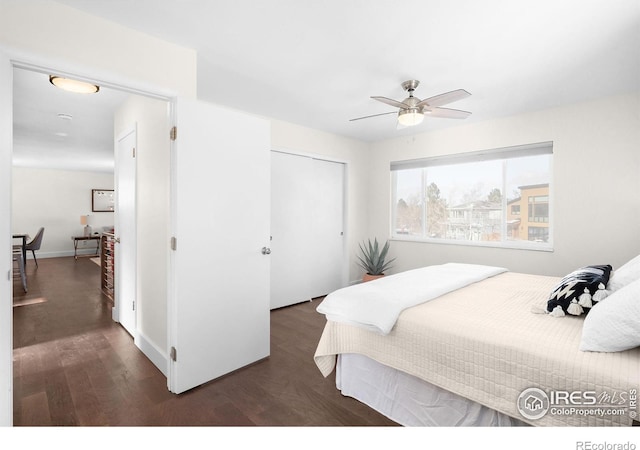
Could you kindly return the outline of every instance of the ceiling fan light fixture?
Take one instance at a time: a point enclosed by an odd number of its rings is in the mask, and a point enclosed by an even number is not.
[[[403,109],[398,112],[398,122],[402,125],[407,127],[412,126],[419,125],[424,120],[424,116],[422,112],[414,108],[408,109]]]
[[[89,83],[77,80],[62,77],[58,76],[50,75],[49,79],[50,83],[57,87],[70,92],[88,94],[92,93],[96,93],[100,90],[99,86]]]
[[[398,112],[394,111],[351,119],[349,120],[352,121],[390,114],[396,114],[399,125],[407,127],[419,125],[424,119],[424,115],[427,114],[431,117],[435,117],[455,119],[464,119],[470,115],[471,112],[440,107],[443,105],[465,98],[472,94],[463,89],[459,89],[447,92],[421,100],[412,94],[419,84],[418,80],[410,80],[402,83],[403,89],[409,92],[409,96],[402,101],[398,101],[390,98],[379,96],[372,96],[371,98],[393,107],[398,108]]]

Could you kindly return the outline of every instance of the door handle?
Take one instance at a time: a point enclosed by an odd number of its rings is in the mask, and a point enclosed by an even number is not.
[[[261,251],[262,254],[265,255],[269,255],[271,253],[271,249],[267,247],[263,247]]]

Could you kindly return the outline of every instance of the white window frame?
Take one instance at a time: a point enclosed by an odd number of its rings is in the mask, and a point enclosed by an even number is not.
[[[480,247],[490,247],[544,251],[553,251],[554,209],[553,180],[553,158],[550,159],[549,168],[549,215],[548,222],[549,234],[547,242],[533,242],[526,240],[507,240],[507,220],[502,220],[502,241],[477,241],[427,237],[426,206],[426,189],[425,176],[423,171],[421,192],[422,200],[422,232],[420,236],[416,236],[397,234],[395,229],[398,198],[396,190],[397,186],[397,172],[402,170],[415,169],[422,169],[436,166],[462,164],[494,160],[503,160],[503,167],[508,159],[542,155],[553,155],[553,142],[548,141],[538,143],[456,154],[400,161],[391,161],[390,165],[391,177],[391,191],[390,220],[389,227],[391,240],[422,242]],[[506,215],[508,211],[506,195],[502,195],[502,212]],[[506,180],[503,176],[501,190],[506,194]],[[522,207],[519,214],[523,214]],[[525,215],[529,211],[524,211]]]

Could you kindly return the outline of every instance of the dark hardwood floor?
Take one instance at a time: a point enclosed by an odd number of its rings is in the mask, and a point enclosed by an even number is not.
[[[325,321],[324,317],[315,311],[318,300],[271,311],[271,354],[269,358],[180,395],[174,395],[167,390],[166,378],[134,345],[131,337],[123,328],[111,320],[111,304],[99,289],[99,266],[88,259],[67,258],[40,259],[38,269],[30,259],[27,268],[29,292],[25,295],[19,282],[14,281],[14,301],[35,300],[34,304],[14,307],[14,426],[21,426],[255,426],[384,426],[396,424],[356,400],[342,396],[336,388],[333,376],[324,379],[314,364],[313,355]]]

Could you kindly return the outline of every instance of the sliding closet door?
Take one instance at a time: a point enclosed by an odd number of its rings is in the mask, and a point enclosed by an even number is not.
[[[271,309],[298,303],[327,294],[344,286],[344,232],[344,164],[273,151],[272,155],[271,276]]]
[[[312,159],[272,151],[271,234],[271,309],[273,309],[311,299],[311,290],[308,282],[310,275],[309,270],[311,257],[315,251],[309,247],[308,240],[312,217],[307,213],[311,186],[308,179],[312,169]]]
[[[308,241],[312,256],[311,269],[313,273],[309,280],[312,298],[321,296],[343,287],[344,241],[344,164],[314,159],[312,164],[313,168],[311,195],[310,199],[311,237]]]

